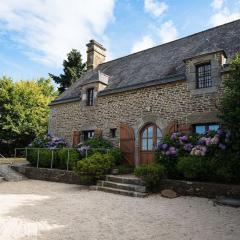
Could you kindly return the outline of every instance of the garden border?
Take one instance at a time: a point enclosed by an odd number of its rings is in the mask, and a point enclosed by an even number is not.
[[[160,183],[159,191],[166,189],[171,189],[175,191],[180,195],[187,196],[193,196],[210,198],[214,198],[218,196],[236,197],[240,198],[240,185],[223,184],[219,183],[203,182],[197,182],[178,180],[166,179],[162,179]],[[65,183],[72,184],[76,184],[85,185],[81,180],[79,176],[72,171],[61,170],[57,169],[38,168],[25,165],[15,165],[11,167],[17,171],[21,173],[27,177],[31,179],[49,181]]]
[[[70,171],[57,169],[44,168],[40,168],[32,167],[28,165],[13,165],[12,168],[16,171],[26,176],[27,178],[37,180],[41,180],[55,182],[59,182],[63,183],[72,184],[85,185],[81,179],[74,171]]]
[[[164,189],[171,189],[178,193],[179,195],[188,196],[193,196],[210,198],[214,198],[219,196],[223,196],[236,198],[240,198],[240,185],[224,184],[220,183],[206,182],[198,182],[192,181],[178,180],[166,179],[162,179],[160,183],[159,191],[160,189],[160,191]]]

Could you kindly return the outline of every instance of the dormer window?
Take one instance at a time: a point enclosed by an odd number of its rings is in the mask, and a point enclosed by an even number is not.
[[[196,68],[196,73],[197,87],[198,89],[212,87],[212,83],[211,70],[211,64],[209,63],[204,63],[206,64],[197,65]]]
[[[87,89],[87,98],[86,105],[89,106],[93,106],[94,94],[94,88],[91,88]]]

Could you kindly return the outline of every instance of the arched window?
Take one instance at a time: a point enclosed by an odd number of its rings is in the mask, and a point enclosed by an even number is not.
[[[141,150],[144,151],[151,151],[155,150],[160,143],[161,143],[162,135],[161,130],[154,124],[148,124],[142,129],[141,136]]]

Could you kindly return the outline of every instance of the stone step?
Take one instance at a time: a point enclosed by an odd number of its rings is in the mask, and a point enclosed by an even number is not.
[[[94,189],[101,191],[107,192],[115,194],[118,194],[126,196],[136,197],[140,197],[142,198],[147,196],[148,195],[147,193],[143,193],[134,191],[130,191],[126,190],[113,188],[100,186],[96,186],[96,188]]]
[[[105,180],[108,181],[118,183],[129,184],[143,186],[145,185],[144,181],[143,181],[139,178],[138,178],[133,175],[106,175],[106,176]]]
[[[1,166],[0,164],[0,175],[7,181],[19,181],[26,180],[27,178],[21,174],[17,172],[13,169],[12,169],[10,165],[6,164],[2,164]]]
[[[0,175],[0,183],[5,181],[4,177],[1,177]]]
[[[97,184],[99,186],[113,188],[125,190],[130,191],[134,191],[139,192],[146,193],[146,188],[145,186],[129,184],[120,183],[116,182],[106,181],[98,181]]]

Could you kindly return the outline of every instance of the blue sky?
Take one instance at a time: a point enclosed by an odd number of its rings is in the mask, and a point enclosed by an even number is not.
[[[86,57],[86,49],[85,45],[90,39],[94,39],[103,44],[108,50],[108,60],[112,59],[167,42],[212,27],[235,20],[240,18],[240,0],[129,0],[20,0],[0,0],[0,76],[5,75],[12,77],[14,80],[25,79],[31,79],[41,77],[47,77],[49,72],[51,73],[58,74],[62,72],[62,62],[66,55],[72,48],[76,48],[80,50],[85,61]]]

